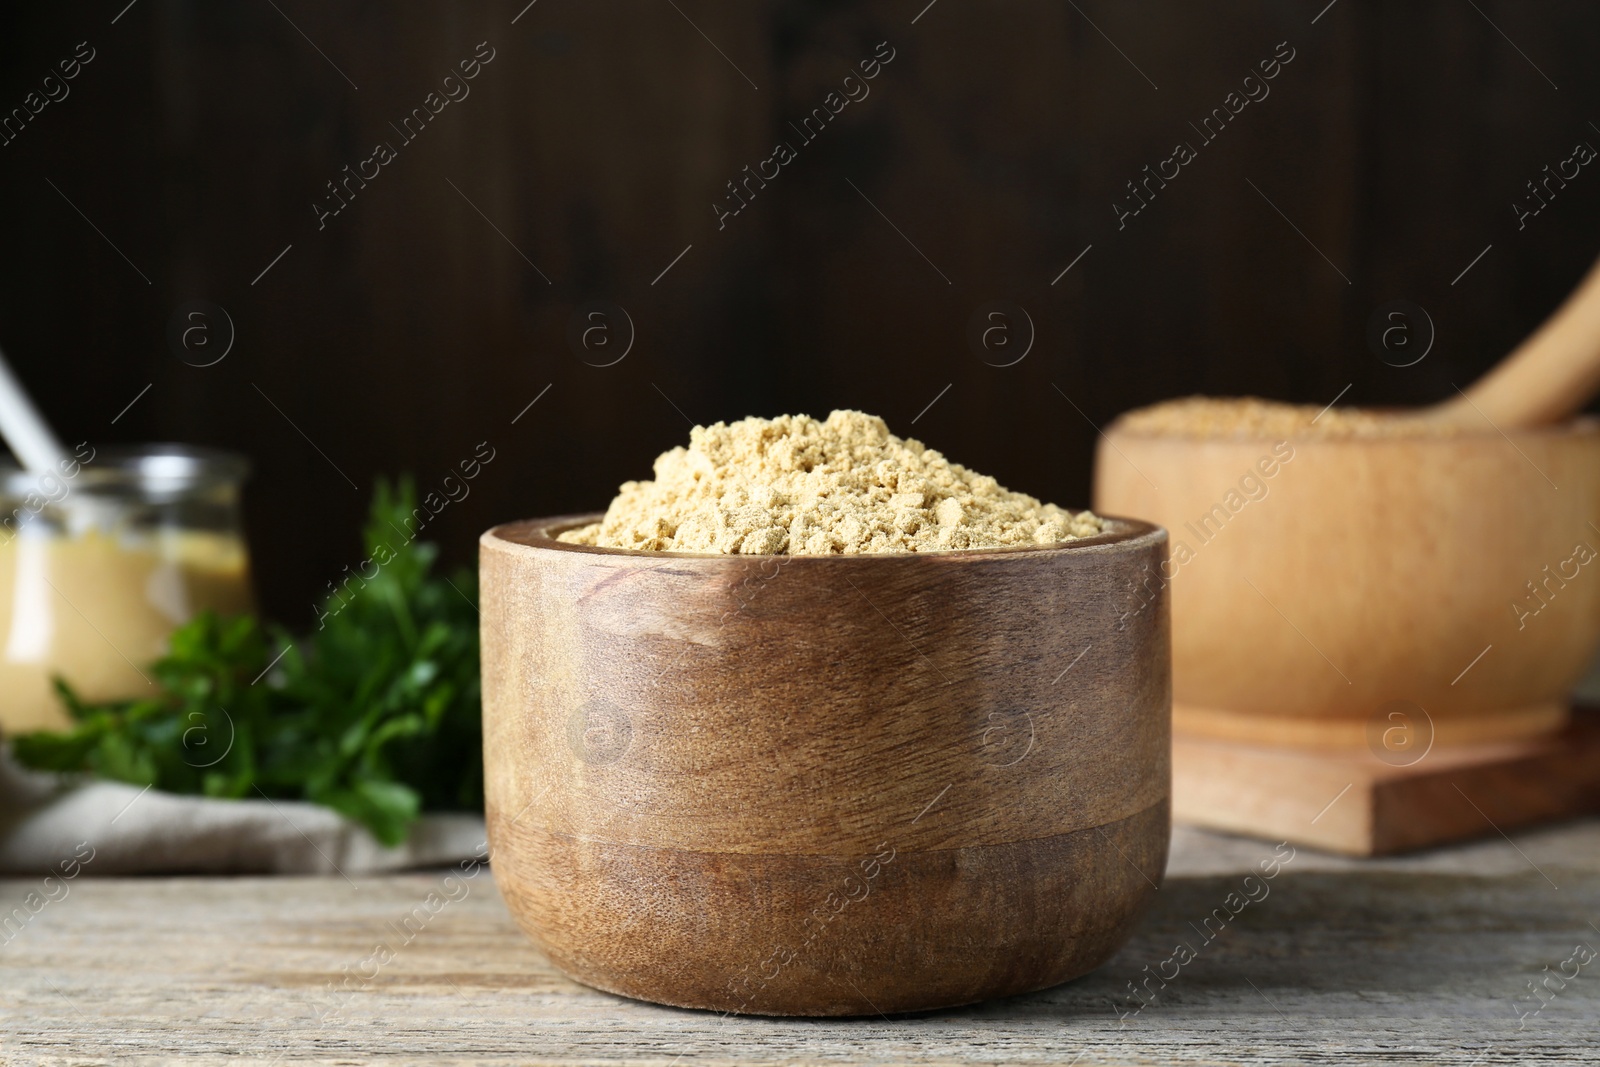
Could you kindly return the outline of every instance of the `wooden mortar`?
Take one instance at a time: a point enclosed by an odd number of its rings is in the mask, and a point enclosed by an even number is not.
[[[1555,731],[1567,718],[1567,695],[1600,647],[1600,560],[1574,561],[1576,546],[1600,550],[1600,425],[1580,419],[1556,426],[1498,432],[1487,426],[1449,436],[1354,438],[1321,436],[1311,427],[1286,439],[1192,437],[1132,432],[1119,423],[1109,427],[1096,461],[1095,508],[1147,517],[1170,530],[1175,697],[1174,727],[1185,733],[1263,744],[1363,750],[1373,746],[1393,701],[1422,708],[1438,745],[1512,739]]]
[[[480,538],[487,816],[494,877],[518,923],[561,970],[589,986],[669,1005],[773,1015],[864,1015],[938,1008],[1047,987],[1093,970],[1121,945],[1162,879],[1169,835],[1170,662],[1166,595],[1139,592],[1166,556],[1167,533],[1145,523],[1117,520],[1108,534],[1050,547],[848,557],[695,555],[636,552],[564,544],[553,537],[598,515],[509,523]]]
[[[1156,521],[1171,529],[1175,691],[1174,726],[1182,732],[1249,743],[1379,751],[1391,710],[1403,707],[1400,721],[1424,721],[1427,741],[1445,745],[1518,739],[1554,733],[1568,721],[1568,693],[1600,646],[1600,429],[1594,420],[1571,417],[1600,390],[1600,265],[1598,261],[1563,304],[1523,343],[1470,388],[1435,406],[1390,415],[1440,433],[1351,437],[1320,434],[1311,422],[1284,442],[1293,461],[1275,460],[1276,440],[1243,433],[1226,436],[1134,432],[1120,419],[1103,435],[1095,469],[1095,508]]]

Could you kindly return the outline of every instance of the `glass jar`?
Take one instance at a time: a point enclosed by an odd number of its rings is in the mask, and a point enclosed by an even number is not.
[[[0,464],[0,733],[66,728],[71,722],[53,688],[52,678],[61,675],[86,700],[129,698],[155,692],[148,665],[164,653],[170,632],[204,609],[230,615],[252,610],[247,550],[242,531],[239,500],[248,465],[242,455],[181,445],[92,448],[84,443],[50,472],[28,472],[11,463]]]

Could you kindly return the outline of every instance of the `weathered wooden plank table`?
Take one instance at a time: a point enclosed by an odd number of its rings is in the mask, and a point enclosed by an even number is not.
[[[1411,857],[1357,862],[1301,851],[1235,915],[1225,903],[1272,845],[1181,829],[1156,909],[1127,948],[1091,976],[1039,994],[913,1017],[813,1021],[723,1017],[632,1002],[571,984],[515,930],[487,874],[460,882],[433,871],[375,878],[76,879],[66,894],[0,934],[0,1059],[4,1064],[173,1063],[603,1063],[707,1064],[759,1062],[972,1063],[1355,1063],[1390,1060],[1421,1064],[1600,1063],[1600,965],[1578,948],[1600,949],[1600,821],[1591,820]],[[40,883],[0,883],[0,900],[8,912]],[[1128,984],[1146,982],[1141,1010]],[[1193,959],[1173,958],[1179,943],[1193,949]]]

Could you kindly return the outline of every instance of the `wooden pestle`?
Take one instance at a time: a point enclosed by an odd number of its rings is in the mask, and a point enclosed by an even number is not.
[[[1464,423],[1479,423],[1484,417],[1502,431],[1559,423],[1580,410],[1600,389],[1600,261],[1596,262],[1578,287],[1538,329],[1501,362],[1460,395],[1419,412],[1422,417]]]

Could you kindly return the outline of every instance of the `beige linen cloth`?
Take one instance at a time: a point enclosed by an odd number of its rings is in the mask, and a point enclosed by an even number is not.
[[[0,746],[0,875],[44,875],[73,857],[93,856],[80,867],[85,874],[265,873],[347,875],[449,864],[486,853],[484,819],[466,814],[429,815],[416,822],[408,840],[394,849],[379,844],[366,829],[326,807],[305,802],[263,799],[223,800],[171,794],[114,782],[33,772],[20,768]]]

